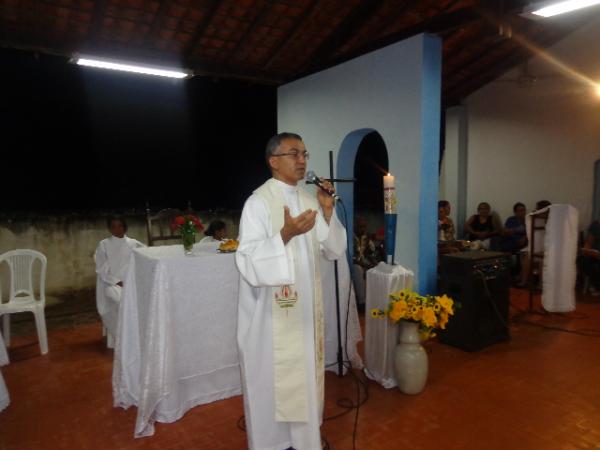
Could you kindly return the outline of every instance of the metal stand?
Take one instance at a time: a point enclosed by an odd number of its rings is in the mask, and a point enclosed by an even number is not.
[[[343,376],[343,351],[341,335],[341,325],[340,308],[339,287],[338,263],[337,259],[333,261],[334,267],[335,288],[336,306],[337,330],[338,343],[337,354],[337,359],[338,375],[339,377]],[[340,179],[334,178],[334,174],[333,151],[329,151],[329,177],[328,181],[332,183],[352,183],[356,181],[355,179]],[[306,181],[308,185],[310,182]],[[341,199],[337,201],[341,201]]]
[[[539,312],[534,310],[533,301],[536,289],[534,281],[534,267],[536,260],[541,261],[538,274],[540,278],[543,267],[544,252],[535,252],[535,235],[537,230],[545,230],[549,212],[546,212],[542,214],[537,214],[533,213],[531,217],[531,234],[529,254],[530,261],[529,262],[528,278],[529,290],[529,297],[528,308],[526,312],[530,314]]]
[[[339,377],[343,377],[343,351],[341,333],[340,301],[339,294],[339,286],[338,263],[337,259],[333,261],[334,265],[335,290],[336,304],[337,332],[338,341],[337,356],[337,363],[338,371],[337,373]],[[329,155],[330,177],[329,181],[333,183],[336,182],[354,182],[354,179],[335,179],[334,176],[333,151],[329,151]]]
[[[528,302],[528,306],[526,310],[524,310],[513,316],[512,320],[516,321],[525,316],[533,314],[544,315],[548,313],[543,309],[540,311],[534,309],[533,301],[535,296],[536,286],[534,282],[534,266],[536,261],[543,261],[544,257],[544,252],[535,252],[536,240],[535,241],[536,231],[545,230],[549,212],[540,213],[536,214],[534,211],[531,215],[531,235],[529,239],[529,265],[527,273],[527,282],[529,290]],[[540,277],[543,264],[540,264]]]

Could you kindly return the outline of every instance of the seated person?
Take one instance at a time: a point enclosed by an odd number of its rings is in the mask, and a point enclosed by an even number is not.
[[[455,229],[454,224],[452,220],[449,216],[451,208],[449,202],[445,200],[438,201],[438,217],[439,227],[443,232],[443,239],[439,240],[452,241],[456,240],[455,233]],[[440,238],[442,235],[440,233]]]
[[[582,251],[582,260],[581,258],[582,269],[585,275],[589,277],[591,285],[590,288],[591,295],[600,295],[600,220],[596,219],[591,224],[588,229],[584,245]]]
[[[126,276],[133,248],[146,247],[140,242],[126,236],[127,224],[121,216],[110,216],[107,220],[107,226],[112,236],[101,241],[98,245],[94,256],[96,264],[97,281],[96,292],[97,309],[109,334],[109,346],[117,328],[119,304],[124,280]]]
[[[499,226],[495,222],[491,214],[491,207],[487,202],[483,202],[478,205],[477,213],[468,219],[465,225],[465,230],[469,240],[478,244],[470,246],[473,248],[481,248],[488,249],[493,248],[492,239],[498,236],[500,232]]]
[[[448,201],[440,201],[438,204],[438,253],[440,254],[455,253],[461,251],[455,239],[454,225],[451,219],[447,215],[447,204],[449,205]]]
[[[526,208],[523,203],[518,202],[513,207],[514,215],[508,218],[505,223],[500,244],[500,250],[506,252],[515,253],[526,247],[528,242],[525,222]]]
[[[200,243],[220,242],[224,240],[226,235],[226,225],[224,221],[220,220],[213,220],[210,224],[204,233],[206,237],[201,240]]]

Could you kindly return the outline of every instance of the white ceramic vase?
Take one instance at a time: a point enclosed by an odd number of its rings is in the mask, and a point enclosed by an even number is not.
[[[410,394],[419,394],[423,389],[427,380],[428,370],[428,357],[426,352],[421,343],[419,332],[419,324],[404,320],[400,320],[399,342],[395,349],[394,360],[395,375],[398,387],[403,393]]]

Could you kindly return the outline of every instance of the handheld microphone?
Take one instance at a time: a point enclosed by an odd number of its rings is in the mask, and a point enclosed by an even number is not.
[[[306,174],[306,179],[308,183],[313,184],[314,184],[331,196],[335,199],[333,200],[339,200],[340,196],[330,189],[326,188],[319,177],[317,177],[314,171],[308,171]]]

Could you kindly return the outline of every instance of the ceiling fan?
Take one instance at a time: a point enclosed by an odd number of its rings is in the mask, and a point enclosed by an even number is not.
[[[530,88],[537,84],[541,80],[560,77],[560,75],[555,73],[541,74],[533,74],[530,70],[528,60],[519,66],[519,72],[517,76],[512,78],[501,78],[496,80],[497,82],[510,83],[514,83],[520,87],[525,88]]]

